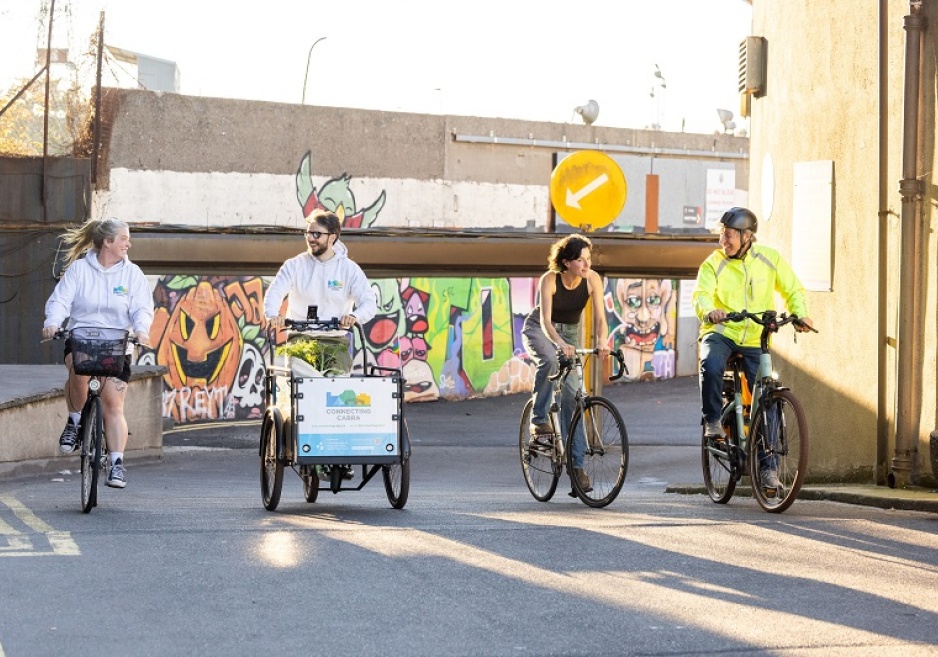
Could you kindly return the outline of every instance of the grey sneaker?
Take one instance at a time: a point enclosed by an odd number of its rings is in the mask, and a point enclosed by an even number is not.
[[[726,434],[719,420],[715,421],[707,421],[705,424],[705,435],[712,440],[726,440]]]
[[[574,468],[574,475],[576,478],[579,486],[583,492],[589,492],[593,490],[591,483],[588,476],[582,468]]]
[[[354,470],[354,465],[345,465],[344,468],[343,475],[344,479],[349,480],[353,479],[355,475]]]
[[[78,426],[69,418],[59,440],[59,451],[66,454],[71,453],[75,450],[78,443]]]
[[[771,489],[776,490],[783,487],[778,477],[776,469],[763,469],[760,474],[760,482],[763,489]]]
[[[122,459],[118,459],[111,465],[106,484],[108,487],[117,488],[124,488],[126,485],[126,476],[123,464]]]

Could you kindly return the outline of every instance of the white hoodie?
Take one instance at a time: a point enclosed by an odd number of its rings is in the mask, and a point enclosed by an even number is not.
[[[292,320],[306,320],[308,305],[318,306],[318,317],[323,320],[341,317],[352,313],[362,326],[377,314],[377,299],[365,274],[357,264],[347,257],[347,248],[338,240],[333,247],[335,256],[324,263],[306,252],[288,260],[281,267],[266,293],[264,301],[265,316],[269,318],[279,315],[283,297],[289,298],[285,317]]]
[[[70,319],[67,328],[82,326],[128,329],[136,333],[149,333],[154,314],[153,296],[145,276],[139,267],[126,258],[105,270],[99,262],[97,250],[91,249],[84,257],[72,263],[56,286],[45,307],[45,327],[60,327],[65,319]]]

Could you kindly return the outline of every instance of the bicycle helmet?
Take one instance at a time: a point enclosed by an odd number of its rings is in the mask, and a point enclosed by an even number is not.
[[[737,207],[732,207],[721,216],[720,223],[727,227],[741,231],[749,229],[754,233],[758,230],[758,220],[755,214],[747,208]]]

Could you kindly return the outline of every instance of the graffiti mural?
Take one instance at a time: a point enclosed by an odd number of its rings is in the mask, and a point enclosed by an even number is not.
[[[366,364],[403,370],[406,403],[531,392],[534,372],[520,339],[523,320],[536,303],[536,278],[406,278],[372,280],[380,312],[363,327],[364,343],[354,345],[356,369],[361,369],[362,351]],[[156,314],[151,334],[154,347],[141,357],[140,363],[165,365],[163,414],[180,424],[205,421],[259,419],[263,412],[263,382],[270,349],[265,339],[262,299],[269,280],[258,277],[220,277],[168,276],[158,279],[154,291]],[[672,280],[612,279],[606,281],[605,304],[610,333],[610,346],[623,352],[633,381],[674,377],[674,334],[676,312]]]
[[[308,217],[314,209],[325,209],[335,212],[341,221],[342,228],[368,228],[373,225],[385,203],[386,196],[384,190],[371,205],[366,208],[359,210],[350,186],[351,176],[344,173],[339,177],[328,180],[317,190],[312,181],[311,170],[312,151],[307,151],[301,160],[300,166],[296,176],[297,198],[304,217]]]
[[[609,332],[609,348],[618,350],[623,354],[629,373],[628,380],[652,380],[675,377],[675,337],[673,328],[676,324],[676,306],[672,291],[674,282],[669,279],[625,279],[607,279],[604,298]]]
[[[262,411],[263,355],[266,349],[261,333],[263,284],[259,277],[215,277],[169,276],[159,279],[154,290],[155,316],[151,331],[152,349],[141,356],[140,363],[164,365],[168,371],[164,376],[163,415],[181,423],[209,420],[258,418]]]

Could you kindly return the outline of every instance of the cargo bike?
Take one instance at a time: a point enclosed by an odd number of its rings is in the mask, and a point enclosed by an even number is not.
[[[322,491],[340,492],[361,490],[380,472],[391,507],[402,510],[408,500],[410,475],[410,439],[403,413],[403,379],[400,369],[367,365],[365,349],[361,349],[362,373],[332,376],[323,375],[304,362],[288,357],[280,364],[275,364],[274,332],[271,328],[267,333],[270,350],[265,382],[265,408],[259,446],[261,491],[264,508],[274,511],[280,502],[284,471],[288,466],[302,478],[305,501],[314,503]],[[316,317],[315,307],[311,307],[306,321],[286,320],[285,325],[292,335],[316,338],[324,333],[351,332],[340,328],[338,318],[324,320]],[[359,338],[363,338],[361,327],[354,325]]]

